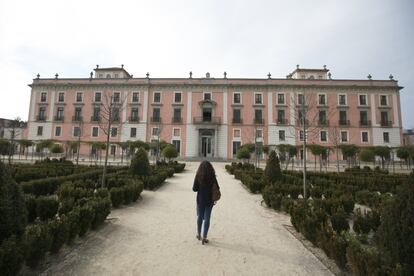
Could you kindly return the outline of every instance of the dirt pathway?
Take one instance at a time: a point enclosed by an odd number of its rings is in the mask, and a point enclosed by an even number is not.
[[[56,258],[43,275],[331,275],[328,269],[282,226],[290,223],[288,217],[274,212],[261,206],[261,196],[248,193],[237,180],[225,172],[224,163],[214,163],[223,198],[213,209],[209,235],[210,243],[204,246],[195,239],[196,226],[195,195],[191,189],[194,176],[198,163],[187,163],[186,171],[171,178],[156,192],[144,191],[140,202],[111,212],[109,223],[97,232],[92,232],[78,245]]]

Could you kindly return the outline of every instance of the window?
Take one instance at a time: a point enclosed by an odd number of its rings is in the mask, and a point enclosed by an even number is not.
[[[98,76],[99,78],[103,78],[103,74],[100,73]]]
[[[256,132],[256,138],[262,138],[263,136],[263,130],[261,129],[257,129]]]
[[[74,127],[73,130],[73,135],[74,137],[78,137],[82,134],[81,133],[80,127]]]
[[[113,127],[111,130],[111,137],[116,137],[118,132],[118,131],[117,127]]]
[[[262,110],[260,109],[255,109],[255,120],[257,121],[261,121],[262,119]]]
[[[368,124],[368,116],[367,111],[360,111],[360,125],[363,126],[367,126]]]
[[[298,94],[298,105],[305,105],[305,101],[304,96],[303,94]]]
[[[44,107],[40,107],[39,109],[39,113],[38,118],[40,121],[44,121],[46,118],[46,114],[45,116],[46,112],[46,108]]]
[[[383,106],[387,106],[387,96],[385,95],[381,95],[380,98],[380,105]]]
[[[205,92],[203,96],[204,98],[204,100],[211,100],[212,99],[211,94],[210,92]]]
[[[132,108],[131,111],[131,116],[130,121],[133,122],[137,122],[138,120],[138,108]]]
[[[241,110],[239,109],[233,109],[233,123],[241,123]]]
[[[319,113],[319,124],[322,125],[326,125],[327,123],[327,119],[326,110],[320,110]]]
[[[38,126],[37,131],[37,136],[42,136],[43,134],[43,126]]]
[[[92,137],[98,137],[99,133],[99,128],[97,127],[93,127],[92,130]]]
[[[94,107],[93,112],[93,116],[92,121],[99,121],[100,117],[100,107]]]
[[[390,123],[389,122],[388,118],[389,118],[388,116],[388,112],[386,111],[381,111],[381,126],[389,126]]]
[[[81,92],[77,92],[76,97],[76,102],[82,102],[83,100],[83,93]]]
[[[64,92],[59,92],[58,97],[58,102],[64,102]]]
[[[179,108],[174,108],[173,121],[176,122],[181,122],[181,109]]]
[[[75,110],[75,115],[74,117],[75,121],[80,121],[82,117],[82,108],[80,107],[76,107]]]
[[[241,102],[241,94],[239,93],[233,93],[233,103],[236,104],[240,104]]]
[[[153,122],[160,122],[160,109],[158,108],[154,108],[153,111]]]
[[[97,102],[101,102],[101,92],[97,92],[95,93],[95,97],[94,101]]]
[[[64,109],[63,107],[59,107],[57,108],[56,119],[59,120],[63,120],[64,116],[63,118],[64,114]]]
[[[115,103],[119,103],[120,101],[120,93],[119,92],[115,92],[113,95],[113,102]]]
[[[326,95],[324,94],[319,94],[318,97],[318,104],[321,105],[326,105]]]
[[[159,92],[154,92],[153,98],[153,102],[156,103],[160,103],[161,101],[161,93]]]
[[[232,146],[232,150],[233,158],[237,156],[237,151],[241,146],[241,142],[239,141],[233,141]]]
[[[159,132],[159,128],[155,127],[153,128],[152,129],[152,136],[158,136]]]
[[[172,143],[175,148],[176,148],[178,155],[180,155],[181,145],[181,141],[179,140],[172,140]]]
[[[348,132],[346,131],[342,131],[340,132],[341,136],[341,142],[348,142]]]
[[[390,142],[389,133],[390,132],[384,132],[383,135],[384,143],[389,143]]]
[[[119,78],[119,74],[115,73],[114,76],[115,78]]]
[[[367,143],[368,141],[368,133],[367,131],[363,131],[362,133],[361,131],[361,138],[362,142]]]
[[[114,156],[115,156],[116,152],[116,145],[111,145],[110,148],[110,154]]]
[[[280,104],[285,104],[285,95],[282,93],[278,93],[277,96],[277,103]]]
[[[338,97],[338,101],[339,105],[346,105],[346,95],[344,94],[339,94]]]
[[[180,128],[174,128],[173,131],[173,136],[176,137],[180,137]]]
[[[239,129],[234,129],[233,132],[233,138],[240,138],[241,136],[241,130]]]
[[[364,106],[368,105],[367,104],[367,96],[365,95],[359,95],[359,105]]]
[[[255,93],[255,104],[262,104],[262,94],[260,93]]]
[[[299,137],[300,141],[304,141],[304,133],[301,129],[301,131],[299,131]]]
[[[111,78],[111,76],[112,75],[108,74],[107,73],[106,78]]]
[[[347,111],[345,110],[340,110],[339,115],[339,124],[341,125],[345,125],[349,124],[347,122]]]
[[[60,126],[56,126],[55,131],[55,136],[59,137],[60,135],[61,137],[61,127]]]
[[[285,141],[285,130],[279,130],[279,141]]]
[[[39,101],[43,102],[46,102],[47,98],[47,93],[46,92],[42,92],[41,95],[41,100]]]
[[[130,131],[130,136],[131,138],[135,138],[137,133],[137,129],[135,128],[131,128]]]
[[[177,103],[181,103],[182,97],[181,92],[175,92],[174,97],[174,102]]]
[[[118,122],[119,120],[119,108],[115,107],[114,106],[112,113],[112,115],[113,121]]]
[[[325,131],[321,131],[320,134],[320,141],[323,142],[327,142],[327,132]]]
[[[281,109],[283,110],[278,110],[277,113],[277,123],[280,124],[285,124],[287,123],[285,117],[285,110]]]
[[[132,97],[132,102],[139,102],[139,92],[133,92]]]

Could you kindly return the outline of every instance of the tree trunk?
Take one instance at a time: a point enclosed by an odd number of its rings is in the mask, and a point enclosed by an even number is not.
[[[339,173],[340,172],[339,163],[339,150],[337,146],[336,148],[336,152],[337,166],[337,172]]]

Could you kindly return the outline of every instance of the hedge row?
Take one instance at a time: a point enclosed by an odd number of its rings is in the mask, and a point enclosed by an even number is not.
[[[76,207],[68,213],[55,218],[46,222],[39,222],[26,227],[24,235],[20,240],[13,236],[2,243],[0,247],[0,271],[5,275],[17,275],[24,261],[30,267],[35,268],[44,259],[46,252],[57,253],[64,244],[71,244],[77,236],[82,236],[90,229],[95,229],[102,224],[110,212],[111,204],[108,198],[101,198],[97,197],[88,199],[83,205]]]

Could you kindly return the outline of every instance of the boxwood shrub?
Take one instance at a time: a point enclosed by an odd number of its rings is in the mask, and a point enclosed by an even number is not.
[[[36,199],[36,213],[38,217],[42,220],[47,220],[53,217],[57,214],[59,203],[56,196],[41,196],[37,198]]]
[[[48,225],[44,223],[40,223],[38,224],[34,224],[26,226],[24,237],[25,253],[25,257],[26,263],[29,267],[33,268],[37,267],[40,262],[44,259],[46,252],[48,252],[52,244],[52,236],[50,235]]]
[[[21,243],[15,236],[11,236],[0,244],[0,269],[1,275],[9,276],[17,275],[21,268],[24,261],[24,253],[22,248]]]

